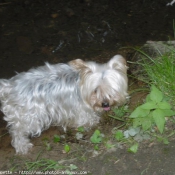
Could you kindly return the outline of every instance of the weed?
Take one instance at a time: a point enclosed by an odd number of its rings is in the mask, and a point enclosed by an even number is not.
[[[123,132],[124,131],[118,130],[116,131],[114,135],[115,139],[119,142],[121,148],[121,144],[124,144],[131,145],[128,149],[127,151],[132,153],[136,153],[138,150],[138,149],[139,144],[137,143],[145,139],[146,141],[146,134],[143,134],[141,130],[139,129],[141,128],[134,128],[130,127],[129,129]]]
[[[138,149],[139,144],[137,143],[135,143],[135,144],[131,146],[128,150],[128,152],[135,153],[139,150]]]
[[[70,150],[70,147],[67,143],[64,147],[65,154],[66,152],[67,154]]]
[[[108,114],[110,115],[109,116],[117,120],[125,122],[123,121],[125,121],[124,118],[123,118],[126,113],[129,112],[128,107],[129,106],[124,105],[122,106],[121,107],[112,109],[113,115]]]
[[[95,131],[91,137],[90,140],[91,142],[96,144],[101,143],[103,138],[103,134],[100,134],[102,133],[98,130],[95,130]]]
[[[44,143],[45,146],[47,151],[50,151],[52,149],[50,144],[49,141],[45,140]]]
[[[169,144],[168,138],[160,136],[157,136],[157,140],[160,142],[163,142],[165,144]]]
[[[28,171],[35,170],[40,170],[45,172],[46,171],[51,170],[62,169],[65,167],[63,166],[58,164],[58,162],[53,160],[47,159],[42,159],[32,162],[27,161],[25,164],[27,168]]]
[[[66,174],[71,175],[71,171],[77,169],[77,168],[78,167],[73,164],[68,165],[66,166],[58,164],[58,162],[53,160],[47,159],[40,159],[42,160],[38,160],[33,162],[26,161],[28,162],[25,163],[27,171],[24,172],[26,172],[36,170],[34,171],[38,170],[42,172],[40,173],[45,173],[45,174],[49,173],[46,171],[57,170],[65,170],[66,172]]]
[[[53,138],[54,142],[55,143],[61,142],[60,141],[60,136],[56,135],[54,135],[54,140]]]
[[[169,46],[163,45],[165,51],[166,49],[167,53],[163,54],[162,54],[160,50],[156,49],[159,54],[154,59],[143,51],[139,49],[135,49],[142,57],[142,58],[138,63],[137,61],[138,66],[142,66],[139,68],[143,71],[141,71],[139,76],[142,77],[141,80],[150,85],[154,85],[163,92],[166,97],[169,98],[169,99],[173,106],[174,104],[175,106],[175,85],[174,81],[175,73],[175,51],[172,46]]]
[[[175,110],[174,112],[171,108],[171,105],[166,101],[163,95],[163,93],[154,86],[152,86],[151,89],[151,91],[149,95],[147,95],[146,99],[146,103],[138,107],[133,111],[129,117],[129,118],[133,119],[133,127],[136,127],[141,126],[144,131],[151,129],[152,125],[154,125],[155,124],[160,132],[161,133],[163,133],[166,120],[165,121],[165,117],[167,117],[175,115]]]
[[[98,151],[99,150],[99,146],[97,144],[94,146],[94,150]]]
[[[114,136],[117,141],[119,141],[123,140],[124,136],[123,132],[119,130],[117,131],[116,132]]]
[[[85,132],[85,128],[82,126],[80,127],[78,127],[77,130],[78,131],[75,136],[75,137],[77,140],[81,140],[82,139],[84,134],[83,133]]]
[[[81,127],[78,127],[78,132],[82,132],[81,133],[85,131],[85,129],[82,125]]]

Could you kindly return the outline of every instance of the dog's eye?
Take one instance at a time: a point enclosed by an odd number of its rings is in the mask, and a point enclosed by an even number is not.
[[[97,87],[94,91],[94,93],[97,93]]]

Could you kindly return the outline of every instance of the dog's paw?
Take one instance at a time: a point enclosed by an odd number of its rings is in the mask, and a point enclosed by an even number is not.
[[[27,154],[29,151],[33,146],[33,144],[31,143],[28,143],[20,145],[18,148],[14,148],[16,149],[16,154]]]

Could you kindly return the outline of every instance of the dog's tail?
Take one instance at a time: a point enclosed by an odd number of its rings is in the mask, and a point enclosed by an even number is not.
[[[10,81],[6,79],[0,79],[0,100],[1,102],[3,98],[10,92],[11,88]]]

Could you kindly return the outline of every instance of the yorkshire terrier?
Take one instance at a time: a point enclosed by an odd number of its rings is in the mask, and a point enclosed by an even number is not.
[[[12,138],[12,145],[18,154],[26,154],[33,145],[30,141],[29,137],[39,136],[43,130],[48,129],[52,125],[62,126],[65,130],[68,127],[79,127],[81,126],[90,127],[98,123],[101,115],[103,111],[108,111],[112,106],[116,107],[122,105],[126,100],[128,96],[127,92],[128,84],[126,60],[120,55],[115,55],[110,61],[105,64],[98,64],[94,62],[86,62],[80,59],[78,59],[71,61],[67,64],[58,64],[52,65],[48,63],[44,66],[39,67],[35,69],[31,69],[27,72],[20,73],[10,79],[0,79],[0,93],[1,109],[5,116],[4,120],[8,122],[7,127],[9,128],[9,132]]]

